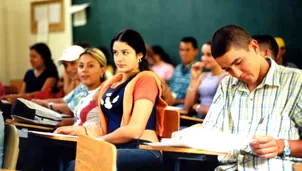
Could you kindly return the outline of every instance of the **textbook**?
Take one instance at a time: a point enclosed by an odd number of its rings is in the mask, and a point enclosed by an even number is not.
[[[183,130],[183,131],[180,136],[172,138],[163,138],[160,142],[154,143],[146,143],[147,145],[154,146],[159,146],[182,147],[186,147],[196,149],[204,150],[208,151],[225,153],[229,153],[237,149],[241,149],[247,147],[251,141],[253,140],[244,136],[226,133],[225,132],[221,132],[217,130],[213,130],[205,128],[198,127],[194,127],[189,130]]]

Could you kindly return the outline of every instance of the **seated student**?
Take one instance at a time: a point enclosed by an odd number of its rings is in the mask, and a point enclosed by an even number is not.
[[[85,96],[81,98],[74,111],[75,120],[73,125],[78,126],[78,125],[93,124],[98,124],[98,110],[95,102],[93,98],[95,93],[99,88],[101,84],[105,79],[105,73],[107,62],[107,60],[103,52],[96,48],[88,48],[80,55],[79,59],[78,70],[78,74],[80,78],[82,84],[86,85],[88,90]],[[64,121],[64,117],[63,120],[58,126],[69,125],[70,122],[67,118],[65,123]]]
[[[173,72],[174,72],[174,68],[172,64],[171,65],[171,60],[167,53],[158,45],[154,45],[153,47],[152,45],[153,55],[154,53],[153,58],[154,63],[152,67],[151,67],[153,72],[155,72],[161,79],[165,81],[169,81],[172,76]]]
[[[167,81],[161,80],[162,97],[163,100],[169,105],[174,105],[175,102],[175,98],[173,96],[171,91],[166,82]],[[145,57],[147,61],[149,70],[152,70],[152,68],[151,68],[154,62],[153,61],[153,56],[154,54],[152,48],[148,45],[146,45],[146,57]]]
[[[233,25],[229,25],[221,28],[213,34],[211,48],[212,54],[218,64],[231,75],[222,80],[213,101],[208,113],[203,123],[204,127],[234,134],[238,134],[248,137],[253,137],[253,141],[245,148],[241,149],[230,156],[222,156],[218,158],[222,165],[215,170],[272,170],[276,171],[287,170],[293,170],[293,164],[298,161],[301,161],[302,153],[302,142],[300,138],[302,125],[302,103],[301,99],[302,95],[302,73],[300,70],[279,66],[270,58],[263,58],[260,52],[258,43],[241,27]],[[188,128],[184,130],[172,134],[176,138],[193,128]]]
[[[76,107],[74,112],[75,120],[73,124],[75,126],[65,126],[61,129],[68,130],[72,130],[73,128],[77,128],[77,126],[83,126],[93,124],[99,124],[99,119],[98,108],[93,98],[95,94],[99,88],[104,78],[105,71],[107,62],[106,58],[102,52],[96,48],[88,48],[81,54],[78,60],[78,72],[81,82],[87,86],[88,90],[87,94],[81,99],[79,103]],[[27,147],[25,148],[20,148],[20,155],[18,163],[18,169],[25,171],[33,171],[42,169],[41,162],[51,162],[54,161],[47,158],[48,157],[43,158],[43,156],[47,156],[49,151],[45,149],[49,148],[48,147],[60,149],[65,147],[57,144],[51,140],[47,139],[41,139],[33,137],[29,137],[26,141],[22,141],[21,147]],[[61,125],[71,125],[71,124],[69,119],[63,119]],[[49,170],[57,170],[52,167],[43,168],[44,171]],[[34,155],[36,159],[30,157]]]
[[[80,80],[78,76],[78,60],[79,54],[80,54],[85,50],[81,47],[76,45],[73,45],[64,50],[64,51],[61,57],[58,61],[59,66],[60,65],[63,65],[65,70],[63,80],[63,85],[64,95],[66,95],[75,89],[80,84]]]
[[[97,137],[101,141],[106,141],[115,144],[117,148],[117,170],[144,170],[148,168],[158,168],[162,163],[162,155],[160,151],[142,150],[137,147],[144,142],[158,142],[158,136],[162,136],[163,116],[164,109],[167,105],[160,97],[161,94],[160,81],[156,75],[148,70],[147,62],[145,58],[146,52],[145,44],[140,34],[133,30],[126,30],[119,33],[112,39],[111,44],[112,52],[114,57],[114,61],[120,73],[107,81],[103,85],[98,96],[98,101],[100,116],[100,122],[98,126],[77,127],[75,131],[64,130],[59,127],[54,133],[69,134],[74,135],[85,134],[92,137]],[[70,170],[74,170],[74,161],[70,163]]]
[[[278,54],[279,48],[277,43],[273,37],[269,35],[256,35],[251,37],[256,40],[258,43],[260,52],[263,57],[269,57],[276,61]]]
[[[191,81],[186,95],[185,102],[185,108],[188,112],[192,109],[197,112],[197,117],[204,118],[208,111],[210,106],[211,105],[219,83],[227,74],[217,63],[213,57],[211,51],[211,42],[209,41],[202,46],[201,50],[202,54],[201,58],[201,62],[194,63],[191,69]],[[210,72],[201,73],[203,68],[210,70]]]
[[[195,38],[191,37],[184,37],[180,42],[179,48],[179,52],[182,62],[181,64],[177,65],[173,74],[170,80],[169,81],[169,87],[174,95],[175,99],[175,105],[182,107],[184,106],[184,101],[186,94],[188,88],[190,83],[191,77],[191,72],[190,72],[192,64],[195,62],[195,58],[198,52],[197,42]]]
[[[84,50],[81,46],[73,45],[65,49],[61,57],[58,61],[59,64],[63,64],[64,65],[65,73],[67,78],[65,79],[64,80],[64,91],[68,91],[73,90],[70,92],[62,98],[44,99],[46,100],[36,99],[32,99],[32,101],[42,106],[47,107],[53,110],[63,112],[61,113],[68,114],[72,114],[74,111],[81,98],[86,95],[87,91],[87,89],[86,85],[82,84],[80,84],[80,81],[78,73],[78,59],[80,55],[80,54],[84,52]]]
[[[152,70],[152,68],[151,68],[154,64],[154,58],[153,57],[154,53],[152,47],[149,45],[147,44],[145,45],[146,49],[146,57],[145,57],[148,63],[149,69],[150,70]]]
[[[45,89],[57,87],[56,86],[58,79],[58,72],[56,67],[51,58],[51,54],[50,50],[46,44],[42,43],[36,43],[30,47],[30,62],[33,68],[27,71],[24,77],[22,86],[20,91],[19,94],[15,95],[11,95],[3,96],[2,99],[5,99],[11,101],[11,99],[15,99],[19,97],[27,98],[28,97],[32,97],[40,91],[47,90]]]
[[[48,95],[50,91],[42,92],[41,92],[33,97],[33,99],[43,99],[56,98],[60,98],[68,94],[73,90],[80,84],[80,80],[77,73],[77,69],[78,65],[77,66],[77,61],[79,54],[83,52],[84,49],[80,46],[76,45],[72,45],[65,49],[61,57],[58,61],[58,65],[63,65],[64,67],[64,71],[65,71],[63,76],[62,81],[60,80],[57,85],[57,89],[60,90],[56,93],[52,93],[51,95]]]
[[[282,65],[286,67],[294,68],[298,68],[297,65],[291,62],[287,61],[287,59],[284,55],[286,51],[286,47],[285,42],[283,39],[284,38],[279,37],[275,37],[275,39],[277,43],[279,48],[277,58],[276,56],[276,60],[277,64]]]

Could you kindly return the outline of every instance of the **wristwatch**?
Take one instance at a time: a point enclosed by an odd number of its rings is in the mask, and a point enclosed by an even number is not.
[[[289,157],[289,156],[291,152],[290,146],[289,145],[288,140],[284,140],[284,146],[283,157]]]
[[[52,110],[54,109],[52,107],[53,103],[54,102],[49,102],[48,104],[48,108]]]
[[[201,106],[202,105],[198,104],[195,109],[196,112],[198,113],[199,110]]]

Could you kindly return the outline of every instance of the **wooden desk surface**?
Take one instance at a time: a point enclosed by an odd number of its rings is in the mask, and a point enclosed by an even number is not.
[[[302,171],[302,163],[295,163],[293,167],[294,167],[294,171]]]
[[[78,137],[69,137],[65,135],[54,135],[51,133],[46,133],[34,131],[28,131],[28,133],[33,135],[42,137],[54,140],[65,141],[76,142],[78,141]]]
[[[191,117],[189,116],[180,116],[180,119],[191,120],[192,121],[201,122],[202,124],[203,120],[203,119]]]
[[[204,150],[195,149],[183,147],[176,147],[158,146],[154,147],[156,146],[143,145],[140,145],[139,147],[140,149],[151,150],[159,150],[164,152],[168,152],[185,153],[196,154],[213,155],[224,155],[222,156],[232,155],[228,153],[212,152]]]
[[[172,110],[177,111],[181,114],[188,114],[188,111],[184,110],[184,109],[172,106],[168,106],[164,109],[168,110]]]
[[[55,128],[51,127],[36,125],[29,124],[17,122],[17,121],[10,119],[6,119],[6,123],[8,124],[12,124],[13,125],[22,127],[27,128],[38,129],[46,131],[54,131]]]

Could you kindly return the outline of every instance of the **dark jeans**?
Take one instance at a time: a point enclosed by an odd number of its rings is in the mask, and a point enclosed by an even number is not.
[[[43,168],[43,171],[59,171],[61,166],[63,166],[64,161],[69,161],[75,159],[76,147],[76,142],[68,142],[52,140],[32,135],[29,134],[28,138],[20,138],[19,152],[19,156],[17,166],[17,170],[28,171],[41,171]]]
[[[160,151],[144,150],[137,148],[141,144],[148,141],[139,140],[135,140],[128,143],[116,145],[117,149],[117,171],[129,171],[138,170],[136,171],[143,170],[147,170],[149,171],[154,170],[158,171],[162,168],[163,164],[163,160],[162,155]],[[73,161],[68,162],[67,169],[64,171],[74,171],[75,163],[74,159]]]

